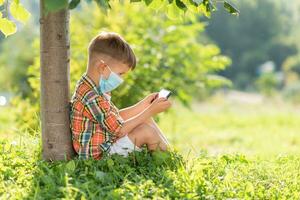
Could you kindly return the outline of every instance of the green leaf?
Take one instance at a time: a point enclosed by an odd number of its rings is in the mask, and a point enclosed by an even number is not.
[[[141,2],[141,0],[130,0],[130,3],[139,2]]]
[[[166,6],[166,12],[165,12],[168,18],[172,20],[179,20],[181,17],[183,11],[178,8],[175,2],[173,2],[173,3]]]
[[[74,160],[69,161],[66,165],[66,169],[70,172],[73,172],[75,170],[76,166]]]
[[[114,163],[114,162],[111,158],[107,160],[107,163],[108,167],[111,167],[109,168],[113,167]]]
[[[71,2],[69,4],[69,9],[73,9],[77,7],[77,6],[80,2],[80,0],[71,0]]]
[[[45,0],[45,7],[47,11],[52,12],[60,10],[68,7],[68,0]]]
[[[9,34],[10,35],[15,33],[17,29],[16,25],[12,22],[5,18],[0,18],[0,30],[5,36],[6,38]]]
[[[95,173],[95,177],[100,180],[103,180],[107,175],[105,172],[101,171],[96,171]]]
[[[107,14],[107,10],[110,9],[111,9],[111,7],[108,1],[109,0],[95,0],[98,5],[102,10],[105,14]]]
[[[18,3],[15,1],[14,0],[11,4],[10,9],[10,11],[13,17],[17,20],[21,21],[23,23],[27,22],[31,15],[23,6],[22,4]]]
[[[187,8],[185,4],[180,0],[176,0],[176,3],[177,7],[185,11],[187,10]]]
[[[148,5],[152,3],[153,0],[144,0],[146,5],[148,6]]]
[[[230,13],[234,15],[237,15],[238,16],[240,12],[239,11],[238,9],[226,1],[224,1],[224,8]]]
[[[197,14],[198,14],[199,10],[200,9],[196,3],[191,0],[189,0],[189,2],[185,4],[187,6],[187,10],[188,10],[194,14],[192,15]]]

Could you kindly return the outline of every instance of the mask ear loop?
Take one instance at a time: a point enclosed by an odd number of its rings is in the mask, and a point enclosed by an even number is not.
[[[101,63],[106,65],[109,69],[112,74],[112,70],[111,70],[109,65],[105,63],[101,58],[100,61]]]

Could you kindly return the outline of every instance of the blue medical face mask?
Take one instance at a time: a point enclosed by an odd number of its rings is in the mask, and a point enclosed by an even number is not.
[[[111,70],[109,66],[108,67],[111,72],[108,78],[106,80],[101,74],[99,81],[99,87],[101,91],[101,92],[105,93],[111,91],[119,86],[124,80],[117,74]]]

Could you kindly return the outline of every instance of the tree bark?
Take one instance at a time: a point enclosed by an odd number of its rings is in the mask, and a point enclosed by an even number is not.
[[[72,144],[70,128],[69,109],[70,89],[69,91],[70,73],[70,51],[69,28],[69,9],[64,9],[57,12],[51,12],[46,15],[46,11],[44,7],[44,0],[40,0],[40,55],[41,91],[41,112],[42,144],[42,151],[43,159],[49,161],[71,159],[75,153]]]

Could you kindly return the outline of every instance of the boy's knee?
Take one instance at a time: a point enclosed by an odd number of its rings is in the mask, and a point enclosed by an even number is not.
[[[149,118],[144,122],[142,123],[148,125],[155,129],[155,123],[154,125],[155,122],[152,117],[150,118]]]
[[[155,129],[150,125],[146,123],[142,123],[138,128],[140,133],[143,138],[143,139],[148,140],[153,138],[156,137],[157,133]]]

